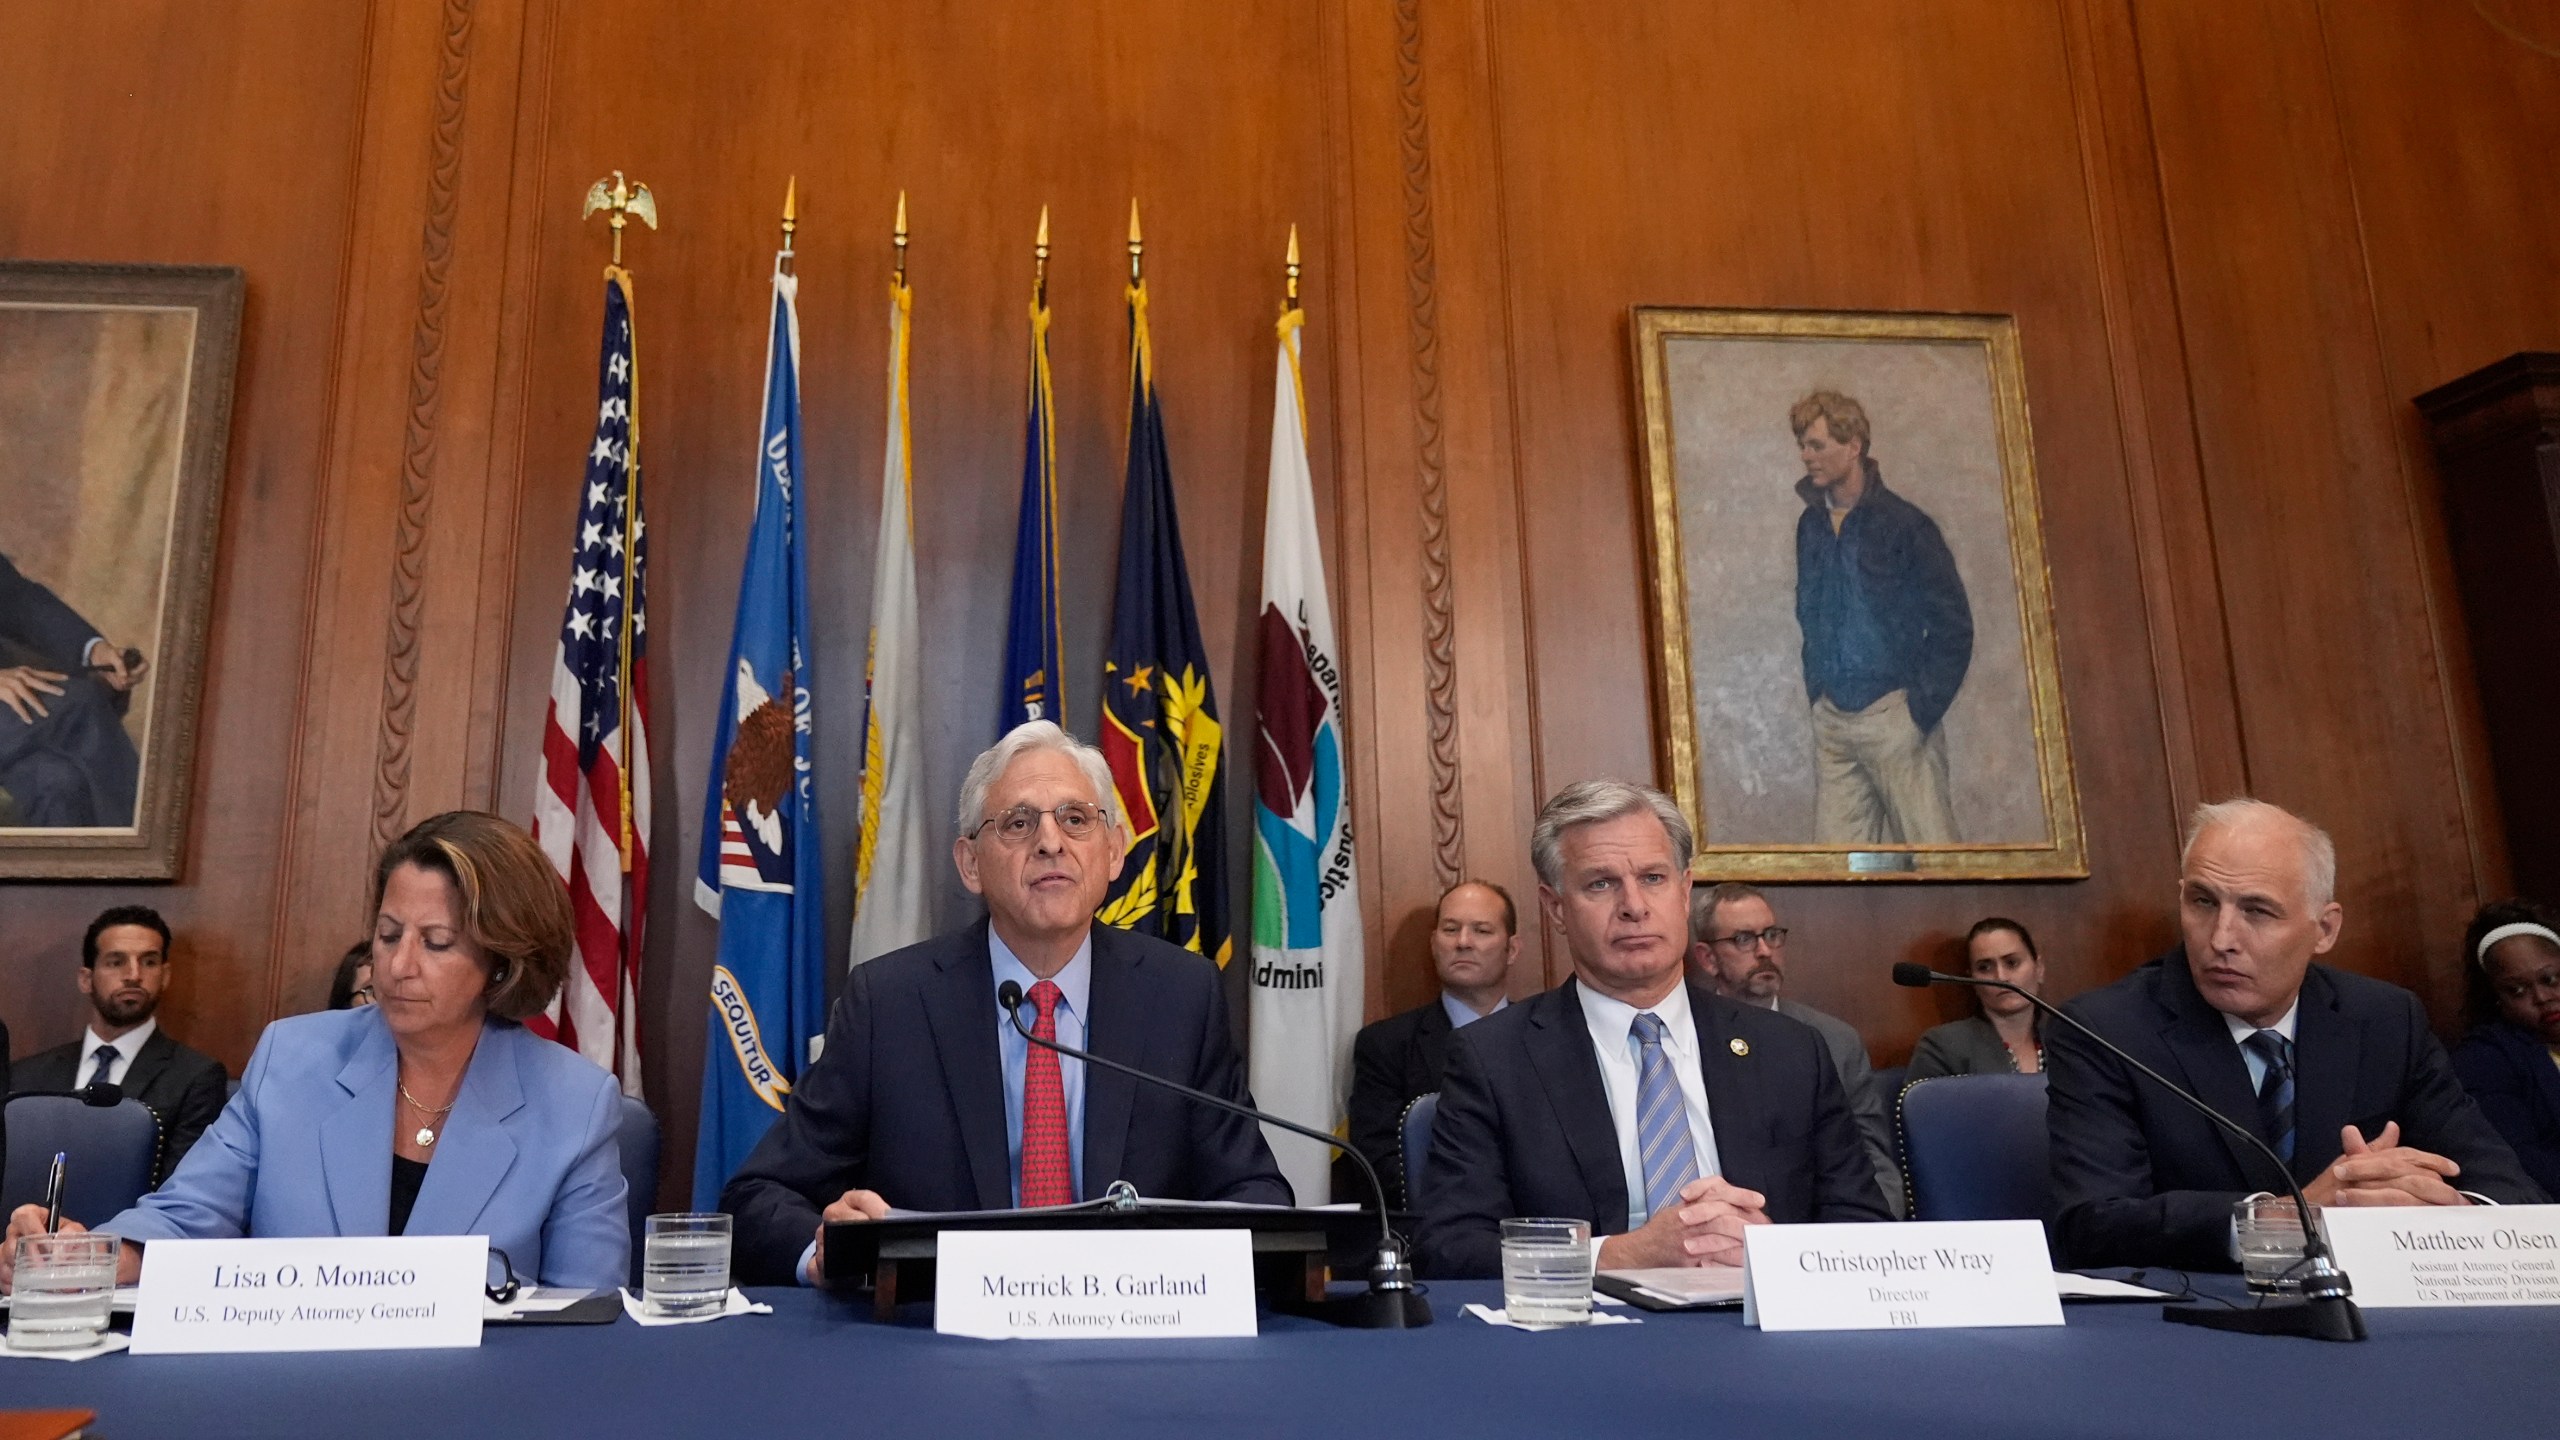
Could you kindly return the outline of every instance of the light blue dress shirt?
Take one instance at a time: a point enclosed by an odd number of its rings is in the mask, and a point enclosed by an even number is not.
[[[1465,1002],[1444,990],[1441,997],[1442,1004],[1453,1029],[1462,1028],[1471,1023],[1508,1008],[1510,1003],[1507,996],[1500,998],[1492,1011],[1480,1014]]]
[[[1009,1161],[1013,1203],[1020,1207],[1026,1065],[1033,1048],[993,996],[1009,980],[1020,986],[1025,997],[1021,1013],[1024,1028],[1036,1025],[1037,1010],[1028,997],[1039,979],[1013,954],[990,925],[988,933],[993,976],[989,1004],[998,1033],[1004,1087]],[[1057,1043],[1088,1050],[1086,1017],[1092,971],[1092,946],[1089,932],[1073,957],[1052,979],[1064,996],[1054,1015]],[[1056,1056],[1062,1083],[1074,1193],[1081,1198],[1084,1119],[1085,1062],[1065,1056]]]

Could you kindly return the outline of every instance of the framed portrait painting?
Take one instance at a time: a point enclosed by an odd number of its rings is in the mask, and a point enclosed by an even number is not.
[[[186,818],[244,282],[236,268],[0,263],[0,878],[175,879]]]
[[[1631,324],[1643,407],[1655,684],[1663,767],[1699,838],[1694,872],[1702,878],[1818,881],[2085,878],[2088,868],[2061,693],[2017,325],[2007,316],[1637,308]]]

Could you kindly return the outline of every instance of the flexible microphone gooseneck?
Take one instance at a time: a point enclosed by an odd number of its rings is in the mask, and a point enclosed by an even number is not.
[[[2361,1341],[2367,1333],[2346,1275],[2336,1267],[2303,1190],[2284,1160],[2250,1127],[2231,1119],[2185,1088],[2156,1071],[2089,1026],[2027,990],[2009,982],[1943,973],[1918,963],[1902,962],[1893,965],[1892,982],[1906,988],[1925,988],[1933,984],[1955,984],[2008,991],[2030,1002],[2038,1011],[2078,1032],[2264,1155],[2283,1178],[2297,1206],[2304,1234],[2301,1301],[2243,1310],[2164,1306],[2164,1320],[2245,1333],[2288,1335],[2336,1341]]]
[[[999,988],[997,998],[1017,1032],[1033,1045],[1142,1080],[1219,1109],[1318,1141],[1349,1156],[1367,1179],[1377,1199],[1382,1234],[1376,1261],[1369,1273],[1369,1287],[1350,1323],[1359,1328],[1420,1328],[1432,1323],[1428,1302],[1414,1286],[1413,1273],[1404,1242],[1393,1232],[1384,1185],[1370,1160],[1339,1137],[1113,1060],[1033,1034],[1019,1012],[1025,998],[1017,982],[1006,980]]]

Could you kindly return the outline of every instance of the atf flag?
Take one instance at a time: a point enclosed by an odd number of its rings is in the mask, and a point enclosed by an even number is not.
[[[1303,314],[1293,307],[1282,317],[1266,521],[1258,677],[1250,1088],[1264,1108],[1322,1130],[1339,1127],[1348,1085],[1350,1051],[1364,1005],[1363,938],[1345,780],[1341,660],[1330,612],[1307,451],[1298,346]],[[1275,1157],[1304,1204],[1327,1194],[1330,1152],[1314,1142],[1265,1127]]]
[[[1059,607],[1053,400],[1047,334],[1050,316],[1043,293],[1036,293],[1030,312],[1032,348],[1024,465],[997,736],[1027,721],[1044,719],[1063,724],[1065,718],[1061,668],[1062,634]]]
[[[924,733],[919,612],[913,533],[909,395],[909,350],[912,292],[901,280],[892,284],[889,410],[871,616],[860,827],[856,850],[855,907],[849,962],[854,965],[926,938],[930,932],[928,868],[933,859],[922,782]]]
[[[694,1191],[696,1209],[714,1209],[720,1188],[777,1116],[824,1023],[824,902],[812,761],[800,451],[799,344],[795,277],[787,271],[787,252],[776,260],[766,395],[759,437],[757,496],[712,754],[696,892],[698,902],[721,922],[717,958],[713,971]]]
[[[1130,833],[1127,860],[1098,916],[1103,922],[1157,936],[1226,964],[1231,943],[1226,892],[1221,728],[1185,565],[1152,367],[1145,286],[1142,281],[1128,290],[1132,337],[1129,438],[1113,624],[1105,664],[1099,738]]]

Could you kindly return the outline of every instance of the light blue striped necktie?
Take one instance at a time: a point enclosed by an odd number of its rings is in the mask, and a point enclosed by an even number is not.
[[[1681,1089],[1664,1046],[1667,1028],[1662,1018],[1648,1012],[1636,1015],[1631,1033],[1640,1046],[1636,1129],[1649,1214],[1677,1206],[1682,1189],[1699,1174]]]

